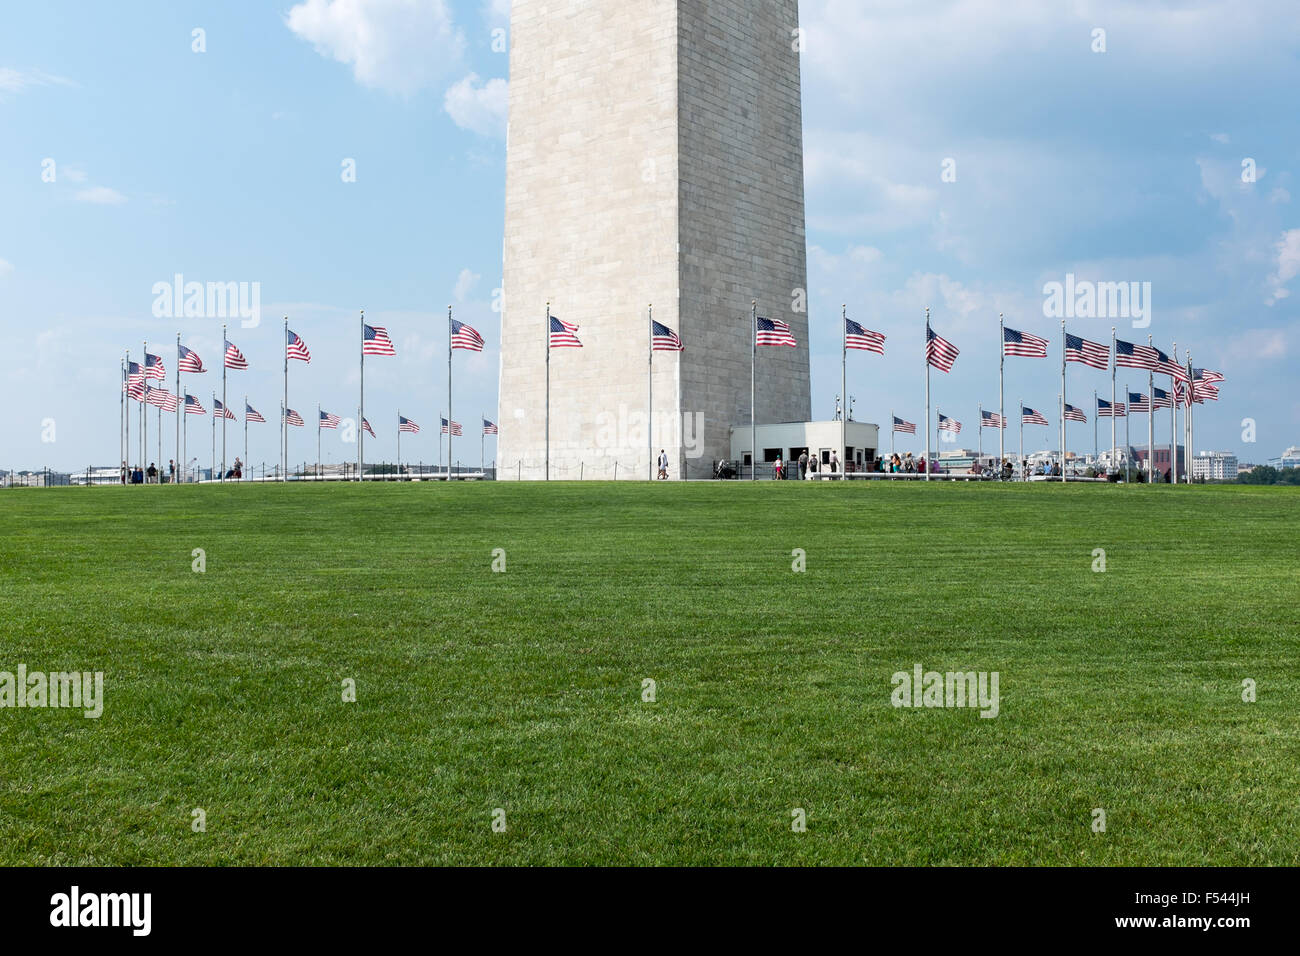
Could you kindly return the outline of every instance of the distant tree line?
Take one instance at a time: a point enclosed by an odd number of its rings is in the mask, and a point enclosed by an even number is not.
[[[1300,468],[1290,468],[1278,469],[1271,466],[1262,465],[1237,476],[1237,483],[1257,485],[1300,485]]]

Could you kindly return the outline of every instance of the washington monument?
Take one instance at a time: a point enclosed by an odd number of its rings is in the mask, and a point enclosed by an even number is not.
[[[759,349],[755,411],[760,422],[806,421],[810,413],[798,0],[515,0],[512,4],[499,423],[501,478],[611,478],[646,478],[652,456],[666,449],[672,477],[710,477],[713,461],[729,456],[731,426],[750,423],[752,300],[761,316],[789,322],[799,347]],[[553,349],[549,359],[549,469],[547,451],[547,305],[555,316],[577,326],[582,348]],[[649,365],[650,306],[654,320],[677,331],[686,347],[682,353],[657,352]],[[653,393],[653,440],[645,435],[649,395]]]

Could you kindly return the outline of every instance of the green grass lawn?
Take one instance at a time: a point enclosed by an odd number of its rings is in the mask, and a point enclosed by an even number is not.
[[[97,721],[68,710],[0,709],[0,864],[1298,864],[1300,856],[1300,495],[1293,488],[749,483],[467,484],[21,489],[0,493],[0,670],[105,672],[105,712]],[[894,709],[890,676],[920,663],[928,669],[999,672],[1000,716],[983,720],[975,709]],[[206,810],[207,832],[192,832],[192,809]],[[791,832],[793,809],[806,811],[807,832]],[[806,550],[807,572],[792,572],[793,549]],[[342,702],[343,679],[355,679],[357,702]],[[1242,702],[1244,679],[1257,681],[1257,702]],[[193,548],[205,549],[206,573],[192,571]],[[656,681],[656,702],[642,702],[643,679]],[[506,572],[492,573],[495,548],[506,550]],[[1092,832],[1094,808],[1106,811],[1106,832]],[[505,810],[506,832],[492,832],[493,809]],[[1093,572],[1095,548],[1106,549],[1106,572]]]

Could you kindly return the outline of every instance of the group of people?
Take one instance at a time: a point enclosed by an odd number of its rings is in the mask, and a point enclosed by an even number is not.
[[[837,453],[832,450],[826,462],[820,461],[817,456],[811,456],[804,450],[796,461],[786,462],[779,455],[773,463],[775,480],[814,480],[821,476],[833,476],[840,474],[841,466]],[[797,477],[793,472],[797,466]]]
[[[120,470],[120,484],[155,484],[160,482],[163,473],[152,461],[146,470],[137,465],[129,467],[123,460]],[[241,479],[243,466],[240,458],[236,457],[232,466],[225,474],[225,479]],[[177,479],[177,466],[175,460],[169,460],[166,472],[166,483],[174,483]]]
[[[146,470],[139,465],[128,467],[127,463],[123,460],[120,471],[120,478],[121,484],[154,484],[160,481],[160,470],[152,461]],[[169,460],[168,467],[168,481],[175,482],[176,466],[174,460]]]

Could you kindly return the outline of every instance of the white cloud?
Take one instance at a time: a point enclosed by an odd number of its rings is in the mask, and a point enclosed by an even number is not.
[[[1212,140],[1221,144],[1230,144],[1230,136],[1226,133],[1215,133],[1209,135]]]
[[[463,268],[459,275],[454,288],[454,297],[459,302],[464,302],[469,294],[473,289],[481,278],[481,275],[473,272],[467,268]]]
[[[486,7],[486,15],[491,22],[498,23],[508,23],[510,14],[511,4],[511,0],[487,0]]]
[[[62,177],[73,183],[83,183],[87,181],[87,173],[83,170],[77,167],[65,166],[61,172]]]
[[[0,258],[0,277],[5,276],[12,272],[14,268],[12,264],[6,260]]]
[[[52,85],[67,86],[76,86],[72,81],[63,77],[36,70],[24,72],[9,68],[0,67],[0,92],[17,93],[34,86],[48,86]]]
[[[1289,191],[1283,187],[1277,187],[1270,193],[1269,202],[1276,204],[1284,204],[1289,203],[1291,199],[1291,195]]]
[[[74,194],[73,198],[79,201],[97,204],[118,205],[126,202],[127,198],[115,189],[103,186],[97,186],[81,190]]]
[[[493,78],[479,86],[479,75],[471,73],[447,90],[444,100],[444,108],[458,126],[486,136],[504,137],[508,105],[508,82],[502,78]]]
[[[1269,284],[1272,288],[1267,303],[1270,307],[1291,294],[1285,285],[1300,274],[1300,228],[1286,231],[1276,244],[1277,256],[1277,271],[1269,277]]]
[[[454,25],[445,0],[307,0],[292,7],[285,20],[290,30],[313,45],[318,53],[351,66],[356,80],[365,86],[407,96],[432,85],[460,64],[465,48],[465,37]]]

